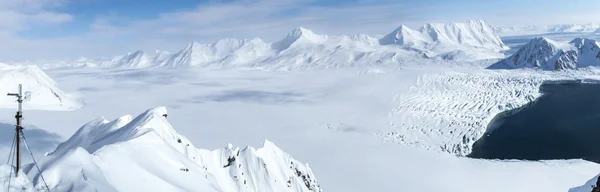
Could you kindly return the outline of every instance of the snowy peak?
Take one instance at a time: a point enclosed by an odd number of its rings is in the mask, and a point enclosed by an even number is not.
[[[323,192],[309,166],[294,159],[270,141],[266,140],[262,148],[256,149],[249,146],[242,149],[234,147],[230,144],[223,148],[215,150],[198,149],[185,137],[177,133],[167,120],[168,117],[166,107],[157,107],[148,110],[134,118],[128,115],[109,121],[102,117],[93,120],[83,126],[67,141],[59,145],[55,151],[40,160],[43,175],[54,175],[47,181],[52,191],[70,191],[74,189],[78,191],[138,191],[142,190],[173,191],[210,191],[279,192],[283,191],[298,192]],[[28,171],[31,178],[38,178],[40,173],[33,169]],[[130,183],[144,182],[148,184],[143,186],[131,186]],[[41,181],[36,179],[33,184],[40,187]],[[70,174],[74,168],[81,171],[74,174]],[[130,177],[126,175],[135,175],[138,177]],[[125,170],[129,174],[121,174]]]
[[[434,41],[438,41],[444,43],[453,44],[478,48],[501,50],[507,49],[501,39],[496,33],[492,26],[491,26],[482,20],[471,20],[461,23],[456,23],[442,24],[436,23],[424,25],[419,31],[424,34],[427,34]]]
[[[177,140],[179,139],[172,127],[166,120],[167,110],[163,107],[158,107],[149,110],[134,118],[128,114],[112,121],[108,121],[103,117],[98,118],[84,125],[68,140],[60,145],[52,154],[62,153],[77,147],[82,147],[91,153],[105,146],[134,139],[142,135],[153,131],[166,141]],[[166,142],[169,144],[173,144],[175,142]]]
[[[437,24],[426,24],[419,30],[413,30],[403,24],[390,33],[380,38],[361,34],[352,36],[342,35],[327,35],[317,34],[308,29],[299,27],[292,30],[280,40],[273,43],[268,43],[258,38],[241,40],[228,38],[219,40],[211,44],[202,44],[195,41],[189,43],[183,48],[172,53],[158,52],[153,56],[139,51],[116,57],[104,63],[104,67],[124,66],[129,67],[150,67],[173,68],[185,67],[212,68],[230,68],[234,67],[285,70],[294,70],[312,68],[331,68],[391,65],[399,65],[416,59],[449,60],[472,60],[504,58],[503,50],[508,49],[496,34],[490,25],[481,20],[470,20],[461,23]]]
[[[24,94],[29,91],[31,93],[29,98],[23,102],[24,110],[76,110],[84,106],[81,102],[63,92],[57,87],[55,82],[42,71],[38,66],[32,65],[27,65],[23,66],[5,66],[0,69],[0,92],[7,93],[14,93],[18,92],[18,85],[22,84]],[[4,108],[17,109],[16,98],[3,96],[5,97],[0,97],[0,108]]]
[[[320,35],[316,34],[312,31],[305,28],[299,27],[293,30],[286,35],[285,38],[277,42],[273,43],[273,49],[280,51],[287,49],[294,45],[297,45],[302,46],[302,44],[312,44],[323,43],[328,39],[326,35]]]
[[[286,38],[300,38],[304,36],[305,37],[310,37],[315,35],[312,31],[302,27],[298,27],[293,30],[286,35]]]
[[[396,29],[391,33],[385,36],[381,39],[379,41],[381,45],[394,45],[415,46],[425,46],[433,40],[428,36],[427,36],[418,31],[411,29],[404,25],[402,25]]]
[[[126,55],[120,56],[115,57],[109,61],[104,62],[100,64],[101,66],[106,67],[117,67],[134,68],[147,67],[150,65],[150,61],[145,52],[141,51],[137,51],[135,52],[127,53]]]
[[[540,68],[546,70],[557,70],[582,68],[590,66],[600,66],[600,44],[594,40],[582,38],[576,38],[569,42],[558,42],[547,38],[539,37],[533,39],[528,43],[520,48],[515,54],[489,67],[493,69],[512,68]]]
[[[451,23],[447,24],[435,23],[426,24],[418,30],[413,30],[406,26],[402,25],[392,32],[380,39],[380,45],[398,45],[409,48],[414,50],[425,51],[442,52],[442,55],[455,53],[460,50],[471,49],[486,50],[496,52],[507,49],[507,48],[491,26],[482,20],[470,20],[462,23]]]

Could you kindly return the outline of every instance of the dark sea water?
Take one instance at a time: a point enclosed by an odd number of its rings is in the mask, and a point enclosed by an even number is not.
[[[491,122],[485,135],[473,145],[473,149],[469,157],[475,158],[492,159],[548,160],[559,159],[583,159],[600,163],[600,84],[596,82],[590,83],[574,82],[546,83],[539,88],[543,96],[521,108],[501,113]]]

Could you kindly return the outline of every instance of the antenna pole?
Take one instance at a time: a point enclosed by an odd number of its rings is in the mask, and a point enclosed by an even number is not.
[[[15,116],[16,120],[16,129],[15,127],[16,135],[16,139],[15,137],[16,145],[16,169],[15,176],[18,176],[18,173],[21,167],[21,151],[20,146],[21,136],[22,130],[23,128],[21,124],[22,116],[22,105],[23,99],[22,88],[22,84],[19,84],[18,89],[18,93],[8,93],[7,96],[13,96],[17,97],[18,106],[18,110]]]

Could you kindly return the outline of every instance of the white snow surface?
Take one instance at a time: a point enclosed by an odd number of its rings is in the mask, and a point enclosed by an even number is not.
[[[338,69],[285,72],[248,70],[122,70],[76,69],[47,71],[69,90],[77,90],[86,100],[86,107],[71,113],[27,112],[26,122],[71,138],[50,155],[38,158],[49,185],[62,189],[143,191],[150,188],[160,190],[185,190],[190,187],[209,190],[236,191],[243,181],[231,177],[241,175],[259,178],[285,178],[296,171],[290,168],[285,155],[266,156],[270,143],[263,140],[274,141],[297,159],[310,164],[310,168],[324,191],[499,191],[565,191],[581,185],[600,171],[598,164],[580,160],[533,161],[509,161],[477,160],[460,157],[470,151],[470,145],[485,129],[491,118],[502,111],[518,107],[539,96],[538,86],[546,80],[559,80],[597,77],[600,72],[592,69],[575,71],[487,70],[473,66],[458,66],[447,64],[433,64],[401,68]],[[266,163],[268,175],[257,163],[242,162],[242,167],[223,170],[228,156],[238,153],[235,147],[222,147],[223,143],[259,143],[265,146],[246,158],[258,156]],[[156,108],[137,117],[120,115],[144,110],[149,105],[161,103],[169,108],[168,123],[161,115],[165,108]],[[39,189],[41,185],[34,168],[29,165],[27,169],[32,182]],[[14,111],[1,111],[0,121],[10,122]],[[107,114],[113,121],[101,118],[86,124],[85,119],[93,119],[100,114]],[[211,151],[191,148],[193,146],[222,149]],[[173,133],[171,123],[186,137]],[[240,150],[240,158],[252,150]],[[281,170],[283,177],[271,172]],[[182,139],[179,144],[172,136]],[[270,179],[257,180],[254,184]],[[179,170],[187,167],[189,172]],[[279,163],[271,164],[271,159]]]
[[[210,191],[259,191],[263,192],[288,191],[322,191],[309,166],[296,160],[269,141],[265,141],[262,148],[256,149],[251,147],[235,148],[230,144],[223,148],[211,151],[197,148],[185,137],[177,133],[162,114],[167,114],[166,107],[158,107],[149,110],[134,118],[128,115],[109,121],[101,117],[82,126],[71,138],[59,145],[55,151],[42,158],[39,162],[43,175],[51,191]],[[30,165],[26,170],[37,190],[43,189],[44,185],[38,171]],[[227,158],[233,158],[230,165]],[[29,183],[24,180],[19,183]]]
[[[563,32],[592,32],[598,30],[596,29],[600,29],[600,24],[564,24],[560,25],[556,25],[549,28],[548,32],[556,32],[554,33]]]
[[[465,158],[474,142],[481,137],[490,121],[501,112],[519,107],[539,97],[538,87],[548,80],[600,79],[600,71],[593,67],[576,70],[551,71],[529,69],[497,70],[483,69],[498,60],[489,60],[473,62],[419,59],[406,60],[402,54],[416,54],[398,45],[381,46],[379,40],[366,35],[344,36],[324,36],[299,28],[288,35],[284,40],[271,44],[256,40],[225,40],[209,45],[191,43],[186,50],[172,53],[157,51],[158,57],[129,54],[134,61],[163,60],[158,66],[137,63],[133,69],[112,69],[117,66],[130,68],[128,62],[105,63],[93,68],[49,68],[45,71],[66,90],[86,99],[86,107],[67,113],[32,111],[25,114],[27,123],[69,138],[48,155],[39,158],[43,175],[50,186],[58,191],[255,191],[308,191],[302,176],[310,177],[308,186],[319,186],[315,190],[352,192],[373,191],[498,191],[572,191],[598,174],[600,165],[582,160],[522,161],[481,160]],[[37,169],[30,164],[25,167],[29,179],[19,177],[12,186],[41,189],[42,185]],[[591,45],[587,39],[569,44],[545,39],[551,50],[574,50]],[[261,56],[258,50],[242,58],[274,59],[267,64],[247,60],[229,59],[230,55],[246,53],[266,47],[276,55]],[[339,52],[360,52],[368,50],[361,58],[366,62],[376,60],[379,64],[362,65],[345,63],[346,55]],[[253,68],[294,70],[311,67],[336,68],[324,70],[301,70],[289,72],[236,68],[250,63]],[[234,148],[232,144],[222,147],[223,143],[255,143],[262,142],[263,148]],[[14,110],[0,110],[0,122],[13,122]],[[136,117],[122,114],[135,113],[157,105],[166,106],[150,109]],[[220,70],[196,70],[182,66],[201,66]],[[233,165],[223,168],[231,156],[237,158]],[[223,59],[235,69],[221,69]],[[308,66],[303,58],[321,59]],[[210,52],[212,57],[197,57],[193,54]],[[387,62],[391,64],[403,63],[399,68],[380,65]],[[295,158],[281,150],[270,141],[274,141]],[[8,174],[10,167],[4,166],[0,171]],[[210,151],[194,147],[221,148]],[[403,51],[384,53],[383,49]],[[164,119],[167,107],[170,115]],[[97,118],[100,114],[111,118]],[[462,54],[456,51],[449,56]],[[0,147],[9,148],[4,142]],[[7,179],[0,174],[0,181]]]
[[[588,33],[600,30],[600,24],[561,24],[557,25],[539,25],[517,26],[502,26],[494,27],[495,30],[499,35],[504,36],[527,35],[535,34],[556,33]]]
[[[74,97],[61,91],[61,90],[56,87],[56,83],[42,71],[39,67],[34,65],[20,66],[12,66],[6,65],[4,66],[0,66],[0,93],[5,95],[0,98],[0,108],[5,108],[16,109],[18,105],[16,97],[8,97],[5,94],[10,93],[18,93],[18,85],[22,83],[23,89],[23,94],[28,91],[31,93],[29,98],[24,102],[28,106],[27,110],[75,110],[80,108],[83,104]]]
[[[592,66],[600,66],[600,43],[595,40],[584,38],[576,38],[569,42],[559,42],[543,37],[539,37],[533,39],[528,43],[520,48],[516,53],[490,67],[494,69],[503,68],[507,69],[514,68],[537,68],[545,70],[558,70],[584,68]]]
[[[436,23],[426,24],[418,30],[413,30],[403,25],[387,35],[381,38],[364,34],[352,35],[331,35],[319,34],[305,28],[299,27],[291,31],[281,40],[271,43],[266,42],[258,38],[248,39],[222,39],[210,44],[203,44],[193,41],[180,50],[171,53],[159,51],[153,54],[137,51],[114,57],[106,60],[102,59],[91,60],[83,57],[75,61],[47,62],[37,63],[44,68],[85,67],[120,68],[137,68],[160,67],[172,68],[193,66],[205,68],[224,68],[241,67],[279,69],[286,70],[312,68],[333,68],[357,66],[366,66],[397,65],[405,61],[409,61],[419,58],[439,60],[471,61],[476,60],[504,58],[503,51],[508,49],[491,26],[482,20],[469,20],[461,23]]]

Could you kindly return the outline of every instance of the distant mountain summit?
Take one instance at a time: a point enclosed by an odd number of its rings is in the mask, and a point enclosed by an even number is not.
[[[547,38],[540,37],[533,39],[511,56],[489,67],[491,69],[503,69],[526,68],[537,68],[545,70],[557,70],[582,68],[592,66],[600,66],[600,43],[594,40],[583,38],[576,38],[567,43],[555,41]]]
[[[378,38],[363,34],[350,36],[318,34],[308,29],[300,27],[294,29],[288,33],[280,40],[272,43],[268,43],[258,38],[250,39],[222,39],[210,44],[203,44],[193,41],[181,49],[172,53],[158,52],[151,54],[140,51],[129,53],[104,60],[87,60],[84,65],[79,62],[73,62],[73,67],[130,68],[173,68],[186,67],[217,68],[240,67],[282,69],[287,70],[311,68],[335,68],[353,66],[398,65],[406,61],[412,61],[416,59],[451,60],[465,61],[505,57],[503,51],[508,49],[496,33],[493,27],[482,20],[470,20],[459,23],[434,23],[426,24],[416,31],[404,25],[402,25],[382,38]],[[62,67],[65,65],[52,65],[45,68]]]
[[[537,34],[556,33],[587,33],[594,32],[600,30],[600,24],[561,24],[559,25],[546,25],[538,26],[534,25],[526,26],[503,26],[494,28],[496,32],[500,35],[504,36],[523,35]]]

